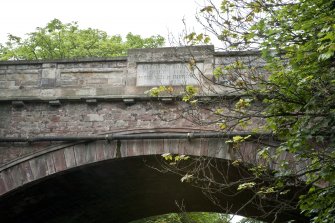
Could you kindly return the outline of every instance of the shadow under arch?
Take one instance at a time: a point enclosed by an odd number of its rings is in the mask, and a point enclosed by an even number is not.
[[[116,222],[121,223],[146,217],[180,211],[175,202],[183,203],[187,211],[216,212],[222,211],[216,206],[198,189],[180,181],[180,177],[169,173],[162,173],[150,167],[159,164],[160,157],[156,155],[146,155],[106,160],[71,168],[28,183],[9,192],[0,197],[0,215],[3,222],[23,222],[27,223],[50,222],[78,222],[82,223],[89,222]],[[241,193],[236,197],[221,198],[232,204],[231,212],[235,213],[241,205],[246,203],[252,194]],[[295,217],[299,223],[306,220],[296,212],[294,213],[282,213],[276,222],[282,222]],[[247,206],[238,214],[249,217],[257,215],[257,207]],[[229,165],[230,160],[216,159],[224,165]],[[231,166],[230,175],[236,174],[237,168]],[[263,220],[270,221],[272,216]]]

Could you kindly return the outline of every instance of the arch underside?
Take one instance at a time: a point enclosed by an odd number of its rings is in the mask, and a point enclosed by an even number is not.
[[[78,222],[82,223],[89,222],[116,222],[120,223],[155,215],[180,211],[176,203],[184,206],[187,211],[223,212],[212,203],[200,190],[187,183],[182,183],[179,176],[160,172],[150,167],[158,164],[159,156],[151,155],[106,160],[77,167],[51,175],[27,184],[7,193],[0,197],[0,214],[2,222],[27,222],[63,222]],[[221,201],[230,206],[230,212],[234,213],[249,200],[252,194],[248,193],[241,193],[235,197],[221,197]],[[256,207],[248,205],[238,214],[246,216],[256,216],[260,214]],[[299,219],[298,213],[282,213],[276,221],[280,222],[290,219],[294,216]],[[229,175],[234,176],[238,170],[231,165]],[[228,165],[229,161],[220,159],[223,165]],[[275,216],[269,216],[266,220],[270,221]]]

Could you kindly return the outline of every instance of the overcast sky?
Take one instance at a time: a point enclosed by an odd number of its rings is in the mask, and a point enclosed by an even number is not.
[[[34,31],[36,27],[44,27],[46,23],[55,18],[59,19],[63,22],[67,22],[78,21],[80,28],[97,28],[105,31],[111,35],[119,34],[124,36],[129,32],[135,34],[139,34],[145,37],[159,34],[167,38],[169,31],[177,36],[183,28],[182,18],[186,18],[189,24],[194,24],[194,15],[196,11],[200,9],[200,5],[203,5],[203,0],[105,0],[1,0],[0,5],[1,10],[0,17],[0,42],[4,42],[7,38],[8,33],[20,36],[22,36],[26,33]]]

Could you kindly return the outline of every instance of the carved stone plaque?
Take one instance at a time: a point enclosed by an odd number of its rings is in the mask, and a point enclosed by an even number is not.
[[[192,85],[197,85],[200,72],[195,68],[192,72],[186,63],[138,63],[137,66],[137,86],[169,86]],[[197,66],[202,72],[203,68],[203,63],[197,63]]]

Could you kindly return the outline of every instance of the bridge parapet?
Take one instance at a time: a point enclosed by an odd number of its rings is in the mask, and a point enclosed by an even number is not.
[[[182,89],[186,85],[204,85],[209,84],[207,80],[214,80],[213,71],[214,67],[231,63],[237,60],[242,60],[255,67],[262,67],[264,62],[260,58],[258,52],[236,52],[216,53],[213,46],[196,46],[192,47],[177,47],[150,49],[130,49],[127,57],[82,59],[70,60],[36,61],[6,61],[0,62],[0,101],[25,100],[56,100],[60,99],[64,100],[68,99],[73,100],[95,98],[108,98],[106,99],[147,97],[145,91],[155,86],[164,85]],[[189,62],[196,62],[197,68],[190,68]],[[204,89],[204,93],[209,93]]]
[[[9,61],[0,63],[0,94],[1,100],[40,100],[73,99],[102,97],[111,98],[118,98],[142,96],[146,96],[144,92],[154,86],[165,85],[169,85],[180,86],[188,84],[198,84],[187,67],[187,62],[192,58],[198,61],[206,75],[212,75],[214,51],[213,46],[208,47],[176,48],[141,49],[137,50],[129,50],[129,57],[90,59],[66,60],[44,61]]]

